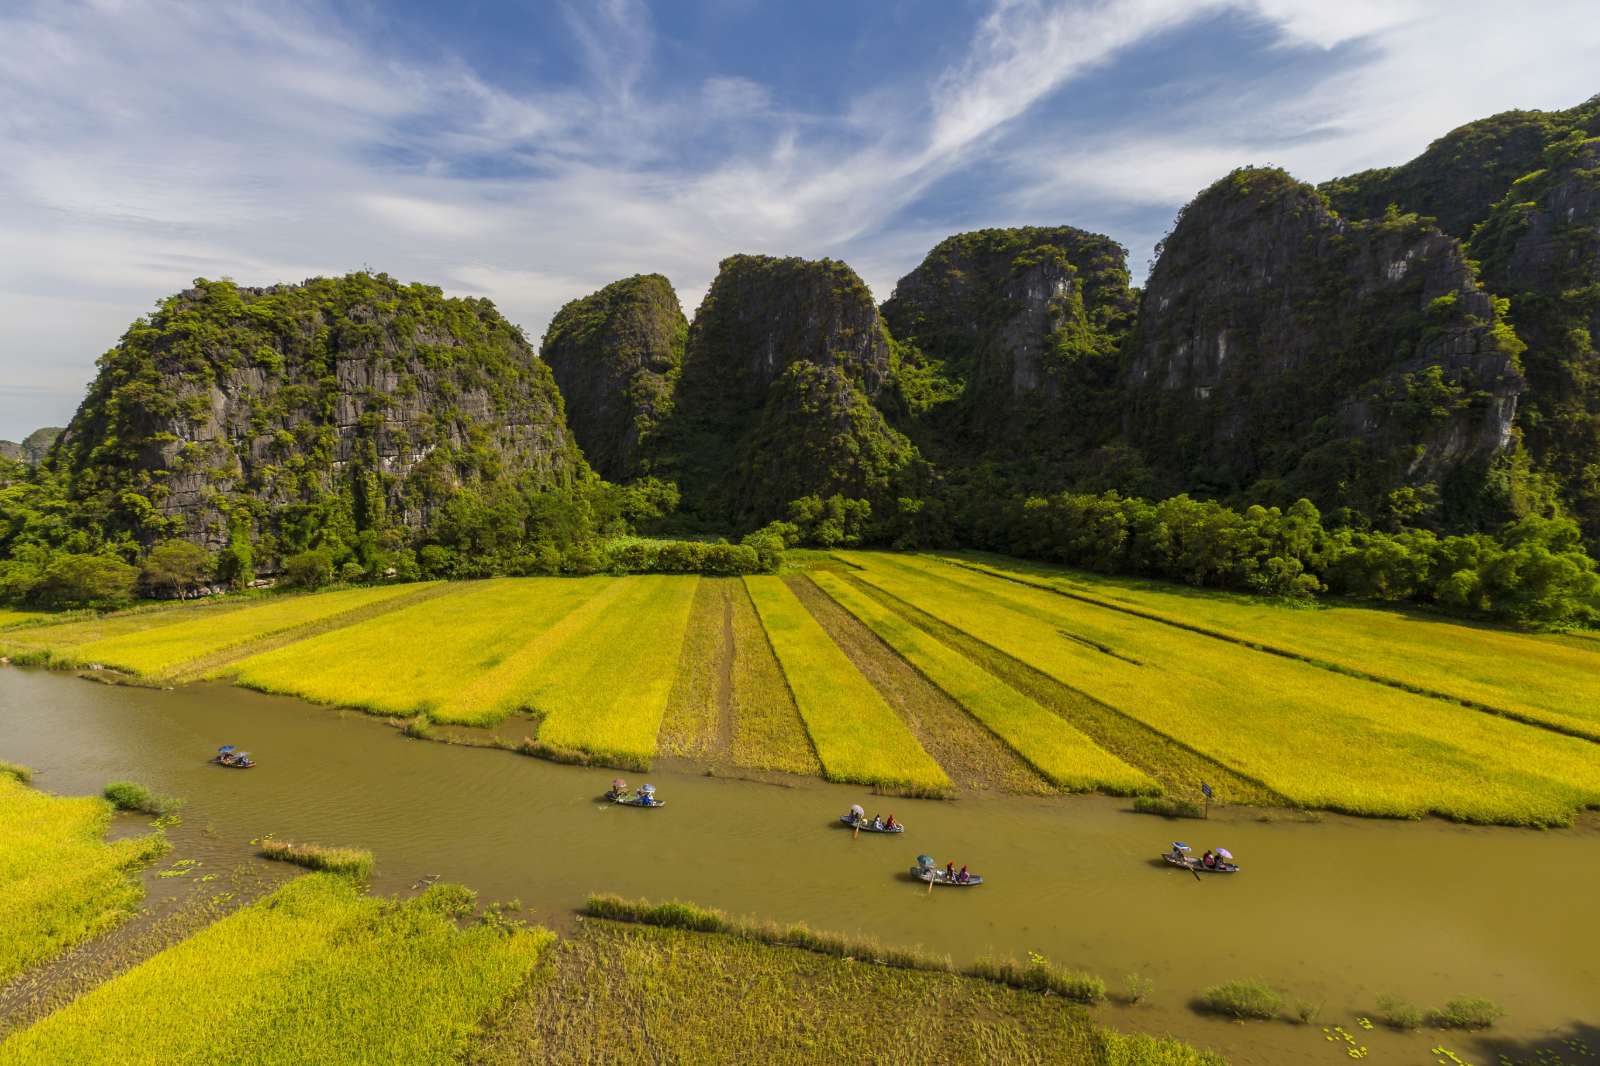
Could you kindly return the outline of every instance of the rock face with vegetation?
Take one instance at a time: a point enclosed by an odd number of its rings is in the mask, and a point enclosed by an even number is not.
[[[1119,349],[1133,321],[1135,297],[1129,285],[1125,250],[1107,237],[1067,227],[982,230],[951,237],[936,246],[916,269],[900,280],[882,312],[894,338],[901,343],[898,380],[904,410],[927,429],[918,436],[950,462],[1002,448],[1030,461],[1084,446],[1106,418],[1107,388],[1115,378]]]
[[[550,366],[565,402],[569,425],[587,460],[602,477],[619,482],[645,473],[654,434],[671,409],[673,393],[683,358],[688,325],[672,286],[664,276],[653,274],[622,279],[584,298],[567,303],[555,317],[545,335],[539,356]]]
[[[0,459],[4,459],[34,465],[43,461],[50,448],[63,430],[59,427],[46,427],[34,431],[26,436],[20,443],[6,440],[0,440]]]
[[[447,299],[433,286],[400,284],[385,275],[361,273],[259,289],[208,280],[164,301],[100,360],[98,375],[52,457],[70,497],[104,528],[130,530],[143,541],[178,535],[214,548],[239,535],[344,541],[421,528],[460,489],[505,479],[540,488],[569,483],[586,469],[568,432],[554,382],[522,334],[483,299]]]
[[[1138,328],[1125,367],[1125,427],[1128,437],[1174,488],[1254,497],[1285,504],[1305,495],[1321,506],[1410,519],[1425,511],[1449,524],[1502,520],[1511,513],[1506,484],[1518,445],[1513,424],[1524,383],[1518,359],[1522,346],[1503,318],[1505,308],[1478,283],[1458,241],[1410,214],[1352,223],[1332,213],[1316,190],[1275,169],[1244,169],[1217,182],[1186,208],[1160,254],[1142,298]]]
[[[850,268],[839,262],[741,255],[725,259],[690,328],[673,417],[663,440],[661,470],[679,481],[686,510],[703,521],[757,524],[781,515],[787,499],[858,492],[877,497],[914,454],[907,441],[889,426],[874,404],[884,391],[891,372],[890,343],[868,288]]]
[[[1438,219],[1441,227],[1466,241],[1467,255],[1480,263],[1484,287],[1511,302],[1506,318],[1527,347],[1521,358],[1527,383],[1516,419],[1536,476],[1582,523],[1590,543],[1600,543],[1600,357],[1595,348],[1600,331],[1600,96],[1574,108],[1555,112],[1509,112],[1465,125],[1435,142],[1419,158],[1396,168],[1362,172],[1322,187],[1340,213],[1357,218],[1380,216],[1389,204]]]

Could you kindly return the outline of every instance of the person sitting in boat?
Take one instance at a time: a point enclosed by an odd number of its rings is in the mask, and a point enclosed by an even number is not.
[[[895,819],[891,811],[883,825],[886,830],[893,830],[896,826]]]
[[[884,827],[884,823],[881,815],[875,815],[872,824],[874,829],[881,831]]]
[[[965,884],[969,882],[970,878],[968,868],[964,863],[955,879],[958,883]]]
[[[1181,862],[1185,862],[1184,848],[1179,844],[1175,842],[1171,848],[1170,857],[1176,861]]]
[[[955,877],[955,871],[953,862],[948,862],[944,872],[944,879],[947,881],[954,881]]]
[[[1202,865],[1208,869],[1215,869],[1217,864],[1216,859],[1211,850],[1208,849],[1202,856]]]

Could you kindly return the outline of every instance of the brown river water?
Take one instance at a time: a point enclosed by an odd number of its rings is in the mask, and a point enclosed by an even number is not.
[[[35,786],[62,794],[89,793],[124,777],[188,799],[171,857],[233,862],[261,835],[372,848],[377,857],[376,892],[405,891],[428,874],[471,885],[487,900],[519,898],[538,921],[563,929],[591,890],[692,902],[915,946],[965,962],[987,954],[1025,958],[1029,951],[1102,975],[1116,992],[1130,971],[1148,976],[1155,989],[1143,1004],[1096,1008],[1096,1017],[1116,1027],[1179,1035],[1243,1063],[1348,1062],[1344,1043],[1326,1042],[1321,1027],[1341,1024],[1369,1046],[1374,1063],[1433,1063],[1440,1043],[1474,1064],[1533,1057],[1535,1045],[1553,1048],[1572,1063],[1600,1061],[1600,820],[1590,814],[1573,830],[1539,831],[1325,817],[1314,822],[1242,808],[1213,812],[1210,822],[1171,822],[1135,814],[1116,798],[967,796],[953,801],[890,800],[811,778],[765,783],[663,768],[648,775],[668,806],[649,812],[597,803],[612,774],[496,751],[411,740],[365,716],[209,684],[168,691],[94,684],[69,676],[11,668],[0,670],[0,757],[35,767]],[[1488,1039],[1463,1034],[1366,1032],[1355,1025],[1388,992],[1428,1009],[1461,992],[1495,999],[1509,1012]],[[1195,1014],[1189,1002],[1207,984],[1255,976],[1323,1009],[1316,1024],[1230,1023]],[[1231,849],[1244,872],[1200,879],[1155,861],[1172,839]],[[922,851],[985,875],[984,887],[927,891],[904,873]],[[855,801],[907,823],[903,836],[853,836],[835,821]],[[231,771],[206,761],[222,742],[246,746],[260,762],[252,771]],[[1586,1038],[1592,1059],[1560,1041]]]

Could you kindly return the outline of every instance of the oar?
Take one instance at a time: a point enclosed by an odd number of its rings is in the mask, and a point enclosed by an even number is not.
[[[858,820],[855,824],[853,834],[853,840],[858,839],[860,830],[860,824]]]
[[[1201,881],[1198,871],[1194,866],[1189,866],[1190,871],[1194,876],[1196,881],[1199,882]]]

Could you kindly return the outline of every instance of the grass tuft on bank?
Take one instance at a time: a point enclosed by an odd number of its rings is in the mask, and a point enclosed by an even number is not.
[[[9,776],[23,784],[31,783],[33,772],[30,767],[20,764],[0,760],[0,775]]]
[[[262,841],[260,852],[264,857],[301,866],[310,869],[365,879],[370,877],[374,864],[374,856],[370,850],[345,847],[336,847],[313,844],[300,844],[271,838]]]
[[[1229,981],[1206,989],[1200,996],[1200,1005],[1205,1011],[1240,1019],[1271,1019],[1276,1017],[1285,1005],[1283,996],[1263,981],[1255,978]]]
[[[182,806],[182,800],[175,797],[161,795],[136,782],[121,781],[108,784],[103,791],[104,797],[120,810],[147,814],[158,817],[164,817],[175,813]]]

